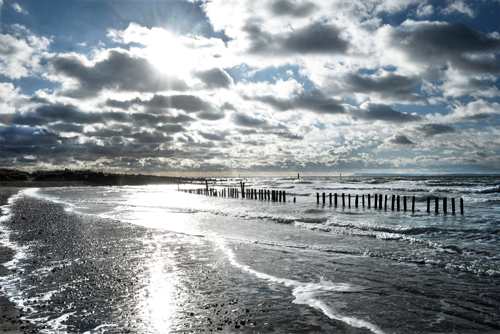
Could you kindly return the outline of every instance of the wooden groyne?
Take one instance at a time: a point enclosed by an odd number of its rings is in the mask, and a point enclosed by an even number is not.
[[[403,212],[409,211],[407,203],[408,205],[409,196],[391,195],[373,194],[373,198],[371,194],[363,195],[355,195],[354,200],[354,207],[358,208],[361,201],[361,207],[371,209],[372,207],[372,197],[373,199],[373,209],[378,210],[405,211]],[[339,206],[339,197],[341,197],[341,206],[351,208],[351,195],[342,193],[341,195],[336,193],[324,194],[316,193],[317,204],[326,204],[326,200],[328,196],[330,205]],[[447,215],[448,212],[448,198],[444,197],[442,199],[442,212]],[[434,211],[437,215],[440,211],[439,210],[440,197],[434,197]],[[411,212],[416,212],[416,196],[411,196]],[[455,198],[451,198],[451,213],[456,215],[456,207]],[[427,197],[427,207],[426,212],[431,213],[431,197]],[[463,198],[460,198],[460,214],[464,215],[464,203]],[[390,206],[387,204],[390,196]]]
[[[252,200],[257,200],[277,202],[287,202],[286,191],[282,190],[256,189],[245,189],[243,193],[237,188],[224,188],[220,189],[210,188],[200,188],[198,189],[181,189],[177,191],[193,194],[202,195],[215,197],[234,198],[240,198]]]

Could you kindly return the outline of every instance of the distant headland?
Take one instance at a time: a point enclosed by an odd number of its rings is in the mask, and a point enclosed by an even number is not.
[[[72,170],[66,169],[62,170],[42,171],[28,172],[12,169],[5,169],[0,169],[0,186],[27,187],[47,187],[70,186],[88,186],[111,185],[137,185],[160,184],[200,183],[207,181],[215,181],[220,179],[208,178],[197,178],[133,174],[106,173],[87,170]]]

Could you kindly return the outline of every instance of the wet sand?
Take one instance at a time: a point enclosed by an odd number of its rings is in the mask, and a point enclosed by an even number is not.
[[[20,320],[22,313],[6,297],[2,288],[0,288],[0,332],[15,333],[19,333],[22,331],[27,329],[24,321]],[[10,249],[0,245],[0,276],[7,276],[10,272],[2,265],[11,260],[14,254],[14,252]],[[0,206],[7,204],[8,198],[17,193],[20,189],[13,187],[0,187]]]
[[[32,246],[29,260],[20,264],[19,273],[23,307],[39,328],[57,327],[64,332],[82,332],[105,327],[108,333],[156,333],[172,331],[187,332],[304,333],[336,332],[341,333],[368,333],[368,330],[353,328],[339,321],[332,320],[317,310],[292,303],[294,299],[289,288],[265,282],[231,265],[223,251],[204,238],[151,229],[110,220],[100,219],[68,213],[60,205],[37,199],[19,199],[12,207],[13,219],[6,223],[13,231],[17,244]],[[13,329],[21,329],[19,324]]]

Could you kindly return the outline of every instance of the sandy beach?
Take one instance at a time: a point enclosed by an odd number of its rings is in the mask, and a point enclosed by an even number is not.
[[[44,315],[46,319],[37,323],[39,328],[45,328],[49,319],[66,332],[84,332],[101,326],[111,333],[136,332],[154,333],[164,331],[167,325],[172,331],[189,332],[212,332],[216,331],[254,333],[313,333],[318,332],[369,333],[366,329],[353,328],[341,322],[330,319],[318,310],[294,304],[290,289],[282,285],[269,284],[233,266],[204,238],[154,230],[123,223],[67,213],[60,205],[36,199],[19,199],[12,207],[13,218],[6,224],[15,232],[16,242],[21,245],[36,244],[38,254],[32,254],[28,265],[20,269],[22,278],[29,282],[20,302],[40,319]],[[33,329],[16,320],[22,314],[10,303],[2,298],[2,308],[8,316],[3,320],[1,330],[17,330],[29,332]],[[50,301],[42,301],[36,295],[53,294]],[[33,285],[37,285],[37,293],[32,295]],[[12,253],[6,251],[5,260]]]
[[[16,308],[14,304],[9,301],[4,294],[3,289],[0,289],[0,309],[1,313],[0,326],[0,332],[17,333],[27,330],[25,322],[20,320],[22,313]],[[2,264],[11,260],[14,252],[10,249],[0,245],[0,276],[4,276],[8,275],[8,270]],[[6,205],[9,198],[20,190],[15,187],[0,187],[0,206]],[[27,328],[30,330],[33,328]]]

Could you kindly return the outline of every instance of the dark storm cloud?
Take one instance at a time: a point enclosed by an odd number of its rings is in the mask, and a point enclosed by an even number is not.
[[[395,110],[391,107],[386,105],[370,103],[364,108],[350,110],[350,115],[354,118],[369,121],[382,121],[394,123],[402,123],[420,121],[423,119],[419,114],[413,114],[403,113]]]
[[[302,91],[290,99],[277,98],[273,96],[263,96],[250,98],[244,97],[245,98],[259,101],[268,104],[278,111],[283,111],[299,109],[303,109],[315,112],[319,114],[345,114],[345,108],[342,104],[342,101],[327,97],[323,92],[318,89],[313,89],[308,91]]]
[[[138,143],[153,144],[168,142],[173,141],[173,137],[165,135],[165,133],[160,131],[154,130],[156,131],[145,131],[138,133],[133,134],[132,137],[136,139]]]
[[[105,112],[101,113],[95,112],[84,112],[72,105],[52,104],[38,107],[24,114],[18,113],[7,115],[11,124],[25,125],[34,126],[45,125],[50,123],[59,122],[74,124],[89,124],[106,123],[112,121],[121,122],[125,122],[129,120],[129,115],[121,112]],[[6,114],[0,119],[1,123],[6,122],[7,116]]]
[[[199,131],[198,134],[202,136],[205,139],[212,141],[224,141],[225,139],[229,134],[228,132],[210,133]]]
[[[413,30],[406,27],[401,27],[394,31],[392,38],[394,44],[399,47],[405,50],[412,59],[426,63],[432,64],[441,67],[451,60],[453,66],[465,70],[490,73],[500,73],[500,62],[498,57],[480,57],[485,53],[500,53],[500,38],[489,36],[462,23],[442,24],[423,23],[418,25]]]
[[[249,53],[261,54],[288,55],[291,53],[306,54],[334,54],[338,53],[342,54],[346,52],[349,45],[349,43],[340,36],[341,32],[338,28],[332,25],[321,23],[312,23],[311,25],[280,35],[273,35],[262,30],[261,25],[255,22],[248,22],[243,29],[247,34],[251,42]]]
[[[450,133],[455,131],[455,129],[449,126],[441,124],[433,123],[429,123],[416,127],[415,129],[420,132],[424,134],[427,137],[446,133]]]
[[[390,73],[384,76],[369,76],[352,73],[347,75],[342,81],[349,93],[364,93],[368,94],[373,93],[379,93],[383,98],[392,100],[410,102],[422,102],[424,99],[413,92],[414,86],[421,82],[421,78],[415,77],[408,77],[400,75],[394,73]]]
[[[267,120],[259,118],[252,117],[245,114],[238,113],[234,113],[236,114],[233,114],[232,119],[233,123],[240,126],[256,128],[265,128],[269,127],[269,124]]]
[[[84,126],[74,124],[64,123],[54,123],[56,124],[52,124],[48,127],[52,130],[53,130],[61,132],[68,132],[83,133],[84,131]]]
[[[210,111],[214,109],[211,104],[205,101],[199,97],[194,95],[189,95],[182,94],[178,95],[155,95],[149,100],[142,100],[138,98],[126,101],[119,101],[111,99],[108,99],[105,104],[107,106],[114,107],[126,110],[135,105],[141,105],[146,107],[150,112],[159,113],[163,112],[166,109],[174,109],[183,110],[187,112]]]
[[[172,95],[168,96],[160,95],[156,95],[148,101],[141,102],[142,104],[148,107],[157,108],[167,108],[178,109],[183,110],[187,112],[195,112],[203,110],[211,110],[211,105],[203,100],[197,96],[191,95]]]
[[[119,91],[154,92],[170,90],[183,91],[188,88],[185,82],[174,77],[170,77],[160,74],[158,70],[152,66],[150,62],[146,59],[132,56],[124,52],[110,51],[108,58],[95,63],[93,66],[86,66],[78,57],[65,55],[55,56],[49,60],[49,64],[55,72],[76,80],[80,84],[80,88],[62,92],[66,95],[73,97],[85,97],[94,96],[104,89],[109,89]]]
[[[225,117],[225,113],[222,111],[201,111],[203,112],[199,112],[195,115],[200,119],[214,121],[222,119]]]
[[[313,3],[306,1],[299,3],[293,3],[288,0],[277,0],[271,2],[270,6],[269,6],[273,14],[278,15],[286,15],[296,17],[306,17],[317,9],[317,6]]]
[[[395,135],[387,141],[389,141],[389,143],[399,145],[415,145],[415,143],[407,138],[405,135]]]
[[[158,130],[167,133],[177,133],[184,132],[185,130],[183,127],[178,124],[164,124],[160,126],[157,126],[156,129]]]
[[[28,151],[32,153],[32,148],[47,145],[55,145],[61,143],[61,139],[58,134],[42,128],[35,128],[20,126],[10,125],[8,126],[0,126],[0,143],[1,151],[9,147],[27,147]]]
[[[135,124],[143,126],[154,126],[161,123],[175,123],[173,124],[182,123],[188,123],[194,121],[195,119],[187,115],[179,115],[175,116],[165,115],[159,115],[143,113],[134,113],[130,115],[130,116],[134,123]]]
[[[205,84],[207,88],[213,89],[218,88],[229,88],[233,84],[233,80],[223,69],[217,68],[213,68],[208,70],[202,71],[198,71],[194,73],[194,76],[198,78]]]

